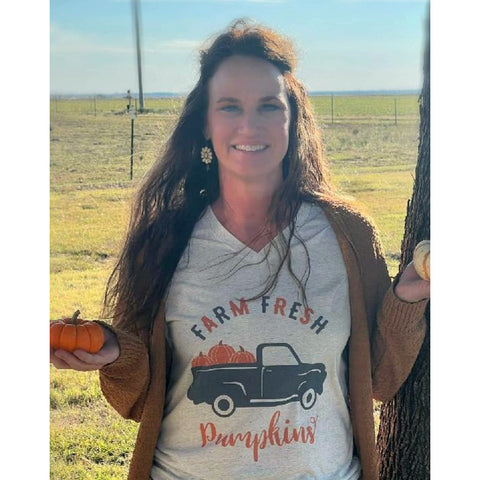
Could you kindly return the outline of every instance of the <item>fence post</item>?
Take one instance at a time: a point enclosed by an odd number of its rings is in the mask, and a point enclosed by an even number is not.
[[[133,108],[130,104],[129,110],[131,121],[131,138],[130,159],[130,180],[134,179],[133,178],[133,167],[134,145],[134,122],[136,114],[135,113],[135,108]]]
[[[96,98],[95,94],[93,98],[94,104],[94,115],[96,118]]]
[[[127,110],[130,111],[131,105],[131,100],[132,98],[130,90],[127,90],[127,95],[128,101]]]

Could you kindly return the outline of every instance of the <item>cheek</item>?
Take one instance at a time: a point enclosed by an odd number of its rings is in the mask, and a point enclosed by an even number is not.
[[[224,120],[217,119],[213,113],[212,115],[208,117],[207,130],[209,134],[209,138],[211,139],[213,143],[217,142],[221,142],[228,134],[229,128],[228,122]]]

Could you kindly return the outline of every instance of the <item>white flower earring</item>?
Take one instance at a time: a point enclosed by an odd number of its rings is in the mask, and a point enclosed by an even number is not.
[[[209,169],[209,167],[212,162],[213,157],[213,153],[209,146],[204,146],[201,150],[201,160],[206,166],[207,172]]]

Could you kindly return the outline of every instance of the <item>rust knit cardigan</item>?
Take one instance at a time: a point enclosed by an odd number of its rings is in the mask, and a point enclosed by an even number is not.
[[[363,480],[378,480],[378,468],[375,449],[375,440],[372,398],[385,402],[393,397],[409,374],[423,341],[426,328],[424,314],[427,300],[414,303],[403,302],[395,296],[388,274],[377,233],[370,222],[361,214],[344,206],[321,204],[334,230],[342,252],[348,275],[351,313],[351,333],[348,345],[348,368],[349,406],[356,453],[361,461]],[[101,388],[107,400],[123,417],[140,422],[136,443],[130,465],[128,480],[148,480],[162,421],[170,354],[165,339],[165,324],[163,310],[161,309],[149,331],[124,326],[121,319],[114,319],[112,326],[104,322],[99,322],[116,334],[120,347],[120,356],[116,361],[103,367],[99,372]]]

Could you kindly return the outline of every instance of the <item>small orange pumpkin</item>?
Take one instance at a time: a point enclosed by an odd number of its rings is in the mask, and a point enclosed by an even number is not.
[[[50,347],[53,349],[60,349],[72,352],[77,349],[85,350],[90,353],[97,353],[103,346],[105,339],[103,329],[100,325],[94,322],[82,320],[78,318],[80,312],[78,309],[73,315],[71,319],[64,319],[51,322],[50,327]]]
[[[210,349],[208,354],[213,364],[221,364],[230,363],[231,359],[235,352],[235,349],[229,345],[222,343],[222,340],[220,340],[219,344],[214,346]]]
[[[240,346],[240,350],[238,351],[232,356],[231,361],[233,363],[255,363],[256,359],[254,355],[250,352],[249,351],[245,351],[242,346]]]
[[[199,355],[192,360],[192,367],[204,366],[208,366],[213,364],[212,360],[207,355],[203,355],[202,351]]]

